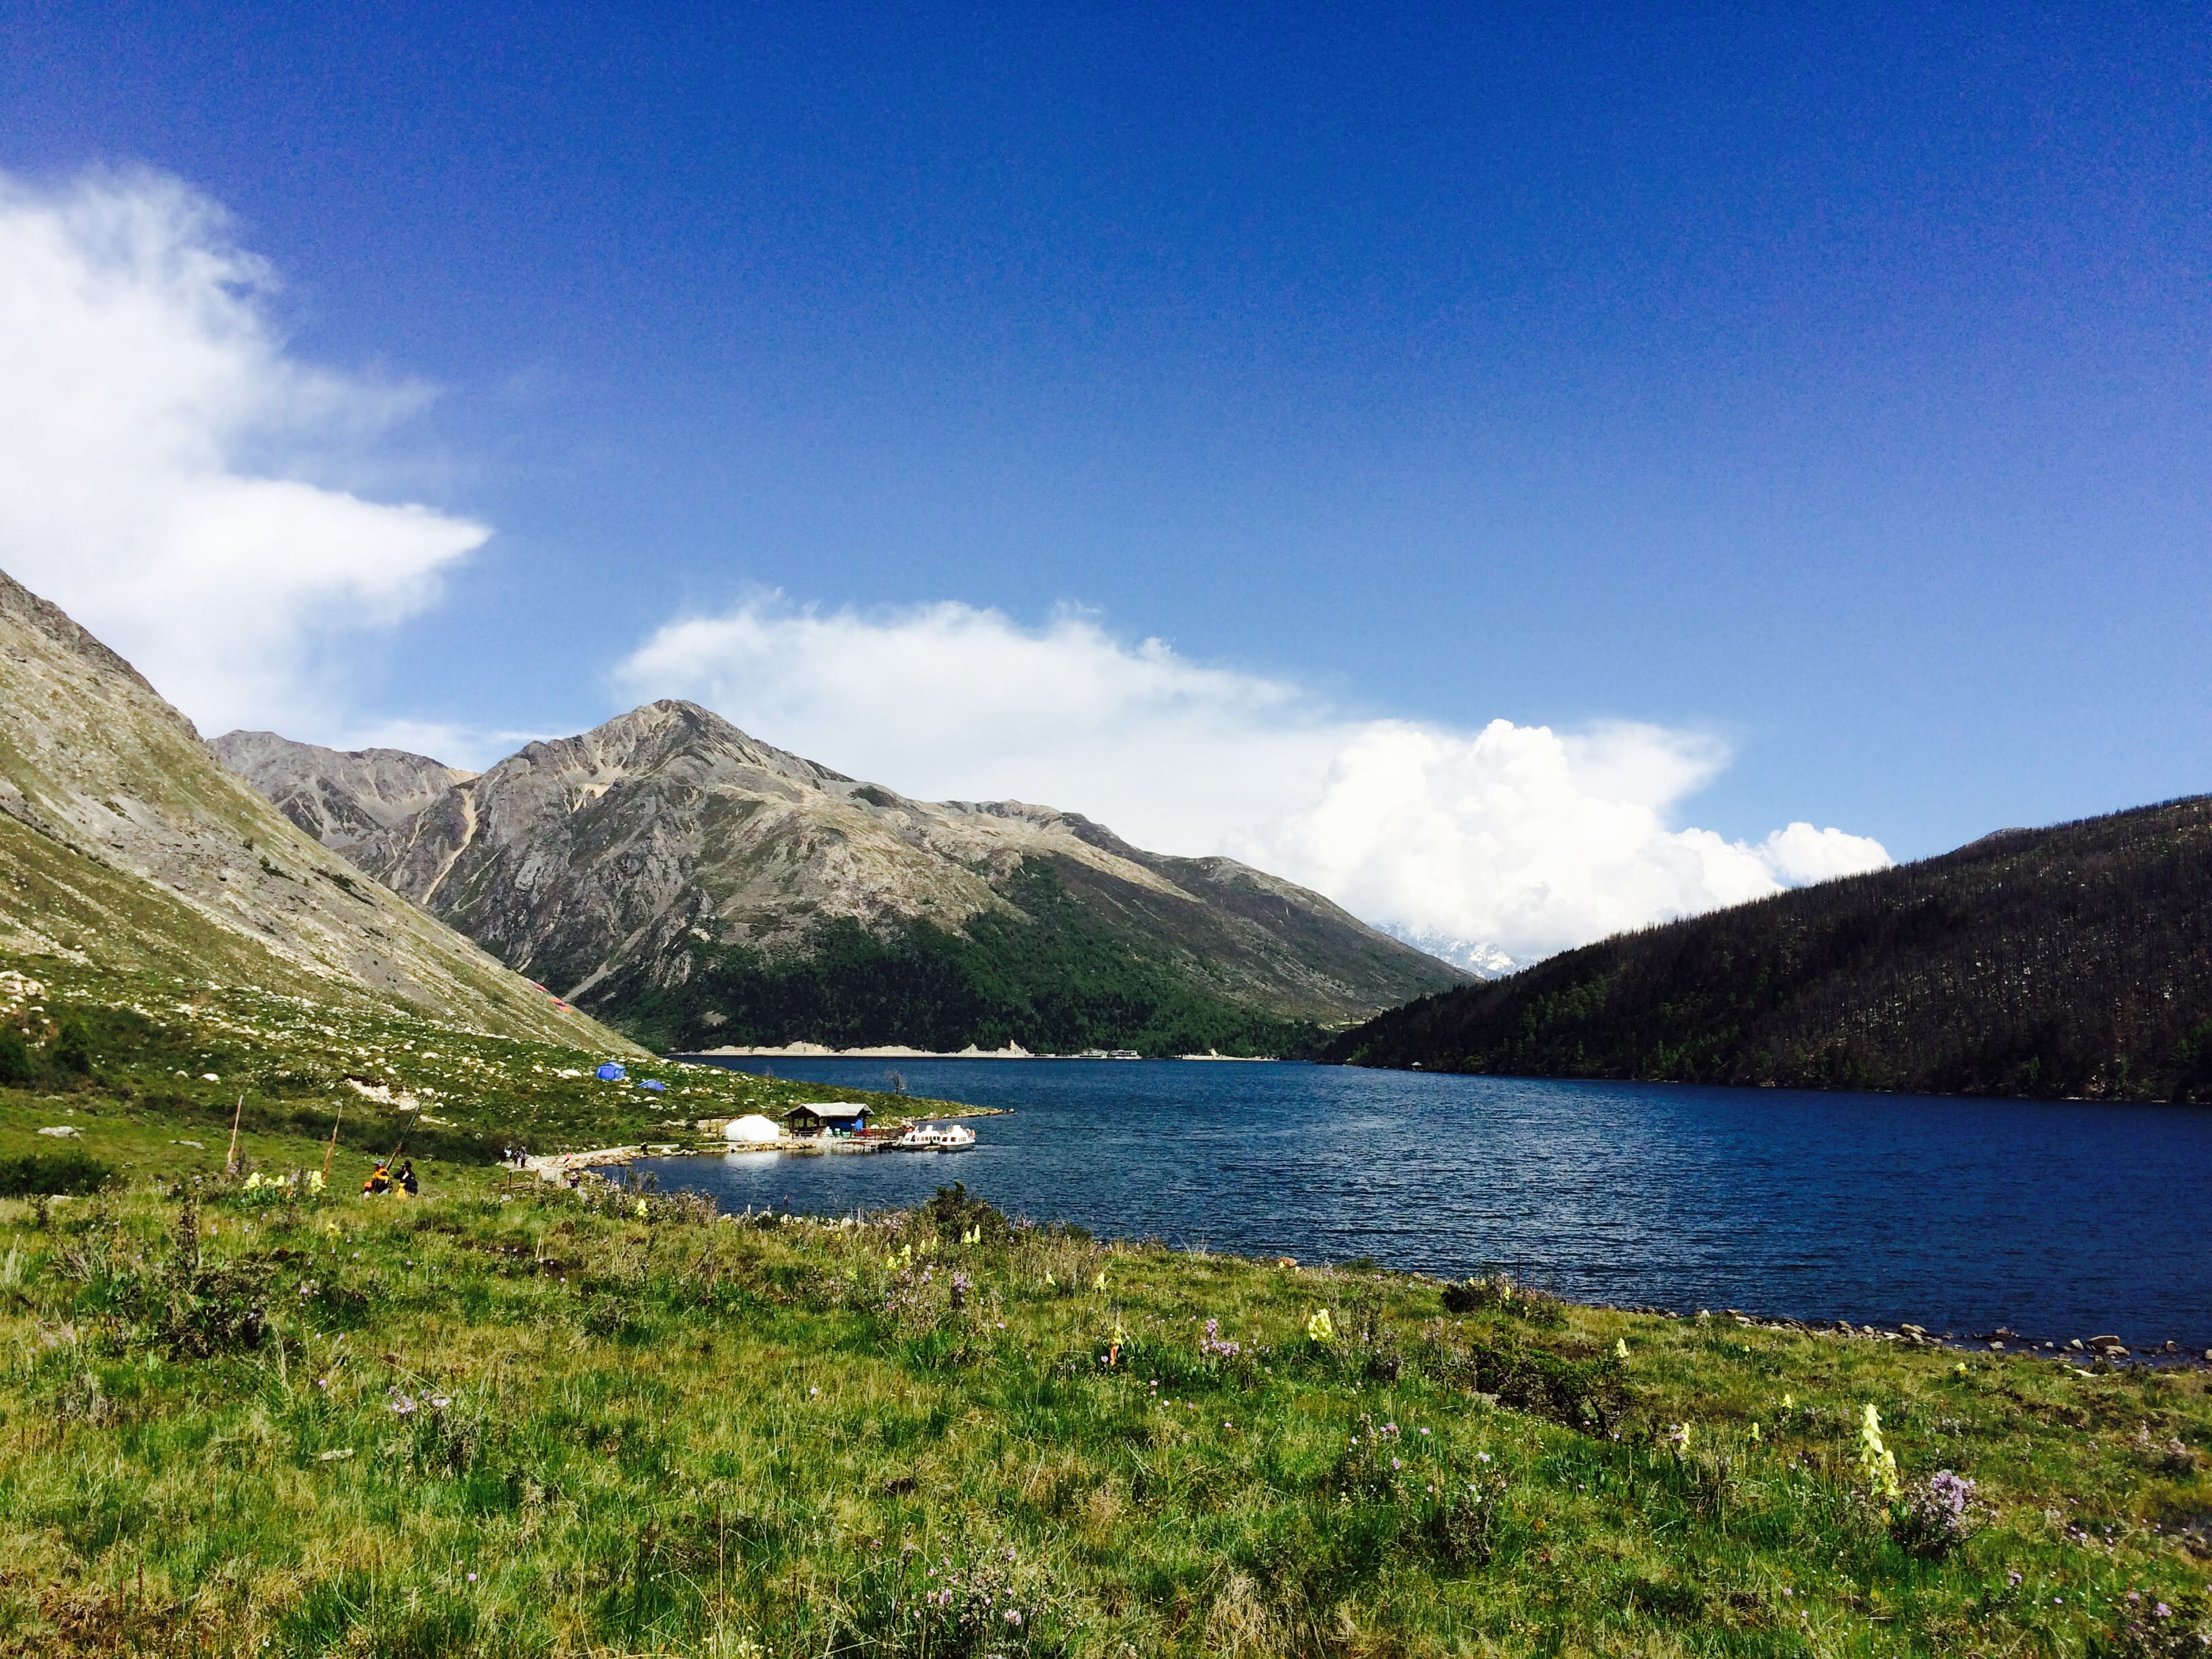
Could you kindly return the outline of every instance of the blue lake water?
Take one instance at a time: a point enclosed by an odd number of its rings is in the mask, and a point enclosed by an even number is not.
[[[957,1178],[1005,1210],[1119,1237],[1317,1262],[1370,1256],[1389,1266],[1456,1276],[1501,1267],[1580,1300],[1692,1310],[1702,1306],[1980,1334],[2002,1324],[2038,1339],[2116,1333],[2135,1348],[2175,1340],[2197,1353],[2212,1346],[2212,1109],[1437,1076],[1300,1065],[1181,1062],[775,1060],[775,1075],[880,1090],[894,1064],[915,1094],[1016,1109],[975,1123],[981,1145],[965,1153],[809,1158],[756,1153],[651,1163],[664,1184],[712,1191],[725,1206],[836,1212],[911,1203]]]

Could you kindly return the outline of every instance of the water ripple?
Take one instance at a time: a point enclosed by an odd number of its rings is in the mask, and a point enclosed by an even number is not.
[[[1395,1267],[1453,1275],[1504,1267],[1583,1299],[1683,1308],[1732,1306],[1801,1316],[1984,1332],[2000,1324],[2057,1339],[2114,1330],[2132,1343],[2212,1346],[2212,1111],[2197,1108],[1981,1100],[1430,1076],[1304,1066],[1137,1062],[900,1061],[915,1093],[1017,1109],[981,1125],[981,1145],[956,1157],[684,1159],[654,1164],[665,1183],[710,1189],[727,1206],[834,1212],[915,1202],[955,1176],[1004,1208],[1115,1236],[1316,1261],[1367,1256]],[[776,1061],[776,1075],[883,1088],[883,1061]]]

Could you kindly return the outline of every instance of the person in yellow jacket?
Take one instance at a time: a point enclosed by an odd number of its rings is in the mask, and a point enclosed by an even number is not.
[[[387,1165],[380,1163],[363,1182],[362,1192],[364,1195],[388,1194],[393,1186]]]

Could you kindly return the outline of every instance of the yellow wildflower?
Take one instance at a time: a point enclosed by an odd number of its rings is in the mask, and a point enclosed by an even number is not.
[[[1877,1407],[1870,1401],[1863,1406],[1860,1437],[1859,1465],[1863,1477],[1870,1489],[1879,1496],[1893,1499],[1900,1495],[1901,1489],[1895,1455],[1884,1444]]]
[[[1335,1329],[1328,1309],[1322,1308],[1316,1311],[1307,1322],[1306,1334],[1311,1341],[1325,1343],[1334,1340]]]

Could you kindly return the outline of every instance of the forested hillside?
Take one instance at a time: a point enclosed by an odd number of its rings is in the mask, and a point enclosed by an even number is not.
[[[1968,1093],[2212,1101],[2212,797],[2200,796],[2043,830],[2002,831],[1945,855],[1607,939],[1491,983],[1432,996],[1383,1014],[1337,1038],[1325,1057],[1353,1064],[1513,1074]]]

